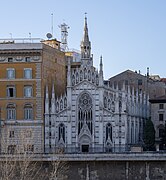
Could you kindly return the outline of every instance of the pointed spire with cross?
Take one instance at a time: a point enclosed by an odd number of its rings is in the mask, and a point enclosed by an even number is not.
[[[85,59],[87,59],[91,57],[91,42],[89,40],[88,30],[87,19],[87,13],[85,13],[85,17],[84,28],[83,40],[81,42],[81,57]]]

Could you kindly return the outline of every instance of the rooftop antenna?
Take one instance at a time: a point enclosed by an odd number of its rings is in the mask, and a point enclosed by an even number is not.
[[[67,36],[68,38],[68,29],[70,28],[66,23],[62,23],[64,24],[59,25],[59,28],[61,28],[61,47],[63,51],[67,51],[68,49]]]
[[[53,37],[53,12],[51,15],[51,33]]]
[[[8,33],[10,34],[10,39],[12,39],[12,33]]]
[[[147,67],[147,77],[149,77],[149,67]]]
[[[29,31],[29,37],[31,43],[31,33]]]

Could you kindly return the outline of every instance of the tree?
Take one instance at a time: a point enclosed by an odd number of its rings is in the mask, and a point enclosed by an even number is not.
[[[42,159],[42,154],[39,154],[38,155],[34,153],[34,148],[32,144],[34,138],[33,135],[29,138],[24,131],[20,131],[16,138],[18,140],[10,140],[9,136],[11,136],[12,129],[11,127],[7,129],[6,130],[6,134],[5,136],[1,136],[1,146],[2,150],[0,158],[0,180],[13,180],[17,179],[22,180],[45,180],[62,179],[66,179],[61,176],[63,176],[63,172],[67,170],[66,167],[66,163],[62,162],[60,158],[53,158],[53,160],[52,161],[47,163],[43,162],[39,162],[34,160],[37,155],[40,159],[40,155]],[[58,155],[62,153],[61,151],[56,154],[52,154],[52,156],[57,157],[58,157]],[[46,168],[43,166],[47,166]],[[47,173],[46,171],[47,168]]]
[[[165,150],[166,148],[166,123],[162,132],[161,143],[161,149]]]
[[[149,151],[155,150],[155,131],[154,126],[150,118],[148,119],[147,120],[144,127],[144,149],[147,150],[151,150]]]
[[[11,127],[7,127],[5,128],[5,132],[6,133],[1,136],[1,152],[0,173],[0,180],[10,180],[14,179],[25,180],[36,180],[40,179],[39,176],[39,172],[41,172],[42,168],[42,164],[40,164],[34,161],[32,161],[32,159],[35,155],[33,149],[32,140],[34,139],[33,134],[30,138],[26,136],[27,133],[23,131],[20,131],[19,134],[14,133],[14,129]]]

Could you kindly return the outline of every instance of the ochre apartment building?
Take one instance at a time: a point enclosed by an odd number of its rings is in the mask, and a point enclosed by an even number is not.
[[[54,84],[56,93],[60,95],[64,90],[66,85],[65,54],[60,49],[60,42],[56,40],[49,40],[43,41],[33,42],[33,39],[27,41],[19,40],[5,41],[5,40],[0,43],[0,105],[1,135],[2,135],[1,142],[1,150],[3,154],[3,152],[24,151],[28,151],[36,153],[40,153],[43,152],[44,142],[44,130],[43,132],[44,124],[44,94],[46,85],[47,83],[50,92],[52,88],[51,86],[54,80]]]

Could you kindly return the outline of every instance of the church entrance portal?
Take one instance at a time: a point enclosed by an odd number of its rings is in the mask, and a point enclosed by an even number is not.
[[[87,153],[89,152],[89,145],[82,145],[82,152]]]

